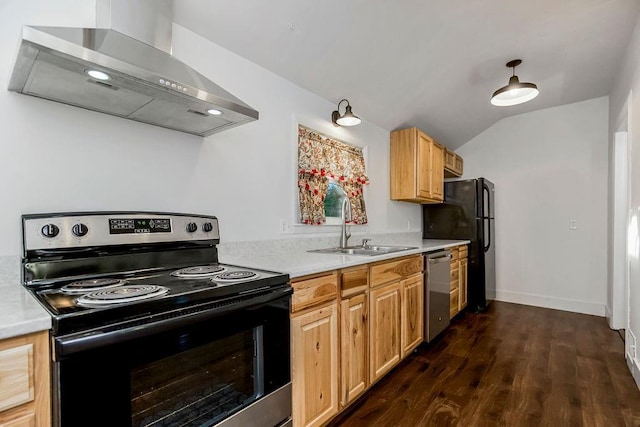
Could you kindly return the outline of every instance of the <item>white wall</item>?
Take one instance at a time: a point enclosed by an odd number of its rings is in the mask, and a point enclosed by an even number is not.
[[[610,97],[609,117],[610,121],[609,136],[610,146],[613,147],[615,132],[621,130],[625,127],[628,132],[629,158],[629,219],[630,223],[628,236],[629,241],[628,254],[628,292],[627,296],[629,313],[626,329],[626,358],[636,382],[640,388],[640,359],[637,347],[637,340],[640,335],[640,238],[638,234],[638,223],[640,219],[640,57],[640,17],[628,46],[624,60],[620,64],[619,74],[614,82]]]
[[[219,216],[222,241],[261,240],[294,236],[281,233],[281,221],[294,222],[297,202],[296,175],[296,126],[298,122],[351,144],[367,147],[367,164],[371,185],[365,190],[370,225],[363,230],[371,233],[405,231],[409,220],[414,231],[420,231],[421,215],[419,205],[389,201],[388,131],[365,121],[355,128],[334,128],[329,121],[336,104],[318,97],[179,26],[174,25],[174,54],[259,111],[260,120],[206,138],[202,138],[10,92],[0,89],[0,184],[0,256],[20,254],[20,215],[24,213],[99,210],[152,210],[209,214]],[[0,3],[0,45],[8,47],[0,58],[0,86],[7,88],[22,24],[95,27],[95,2],[82,1],[6,0]],[[337,239],[339,230],[331,229]]]
[[[607,225],[607,159],[608,99],[605,97],[510,117],[502,120],[461,147],[456,151],[465,159],[465,177],[485,177],[495,183],[497,300],[506,301],[599,315],[604,315],[607,273],[606,257]],[[572,219],[577,220],[577,230],[571,230],[568,225]]]

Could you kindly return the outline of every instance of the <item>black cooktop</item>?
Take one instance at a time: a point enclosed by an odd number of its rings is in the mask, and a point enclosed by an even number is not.
[[[54,335],[93,328],[160,313],[175,311],[194,310],[200,305],[215,303],[223,304],[228,301],[272,291],[281,287],[288,287],[289,276],[285,274],[245,267],[216,263],[209,266],[224,269],[207,275],[199,274],[194,277],[182,277],[176,274],[176,269],[170,269],[145,273],[111,274],[108,278],[120,283],[108,290],[117,290],[131,285],[136,286],[142,285],[166,288],[166,292],[148,299],[135,300],[129,302],[107,303],[97,306],[84,306],[77,301],[89,293],[67,293],[62,290],[73,283],[78,282],[78,278],[58,281],[44,286],[40,285],[29,289],[43,306],[52,316]],[[90,279],[96,281],[97,276]]]

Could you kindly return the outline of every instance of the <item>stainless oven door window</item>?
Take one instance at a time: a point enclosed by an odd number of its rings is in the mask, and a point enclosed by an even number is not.
[[[137,339],[62,356],[54,365],[55,382],[54,425],[63,426],[87,425],[98,426],[212,426],[249,407],[290,382],[288,298],[259,306],[233,312],[220,318],[215,318]]]
[[[243,408],[256,400],[264,394],[262,349],[262,325],[250,331],[243,331],[214,342],[136,367],[131,370],[131,418],[133,426],[156,426],[191,425],[196,426],[213,425],[238,409]]]

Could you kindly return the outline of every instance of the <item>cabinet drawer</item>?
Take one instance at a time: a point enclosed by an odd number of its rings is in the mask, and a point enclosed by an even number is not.
[[[459,257],[460,259],[465,258],[467,258],[468,254],[468,249],[466,245],[462,246],[461,245],[459,252]]]
[[[292,313],[323,302],[329,301],[337,297],[338,284],[337,283],[337,272],[335,271],[328,274],[307,278],[292,282],[292,286],[294,290],[292,298]]]
[[[403,279],[414,274],[422,272],[423,268],[423,258],[421,255],[417,255],[388,262],[382,262],[374,264],[370,267],[370,286],[373,287],[389,282]]]
[[[342,297],[344,297],[364,291],[368,285],[368,265],[362,265],[354,267],[340,270],[339,274],[340,278],[340,289]]]
[[[455,316],[458,312],[459,306],[459,291],[460,290],[456,289],[450,292],[450,316],[451,318]]]
[[[455,248],[450,248],[451,258],[451,262],[452,264],[458,261],[459,257],[459,251],[458,247],[453,247]]]
[[[0,411],[15,407],[24,403],[34,400],[34,373],[33,350],[33,344],[29,343],[27,344],[5,349],[0,351]]]
[[[5,420],[3,418],[0,414],[0,427],[36,427],[36,415],[32,412],[23,415],[15,416],[15,415]]]
[[[450,270],[450,275],[451,289],[455,289],[453,285],[455,281],[455,288],[459,287],[458,286],[459,276],[459,269],[457,268]]]

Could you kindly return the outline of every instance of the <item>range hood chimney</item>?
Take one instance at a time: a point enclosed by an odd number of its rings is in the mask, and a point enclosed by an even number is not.
[[[171,55],[171,39],[173,2],[169,0],[96,0],[96,28],[23,26],[22,40],[9,85],[9,90],[200,136],[207,136],[258,119],[258,112],[205,77]]]

